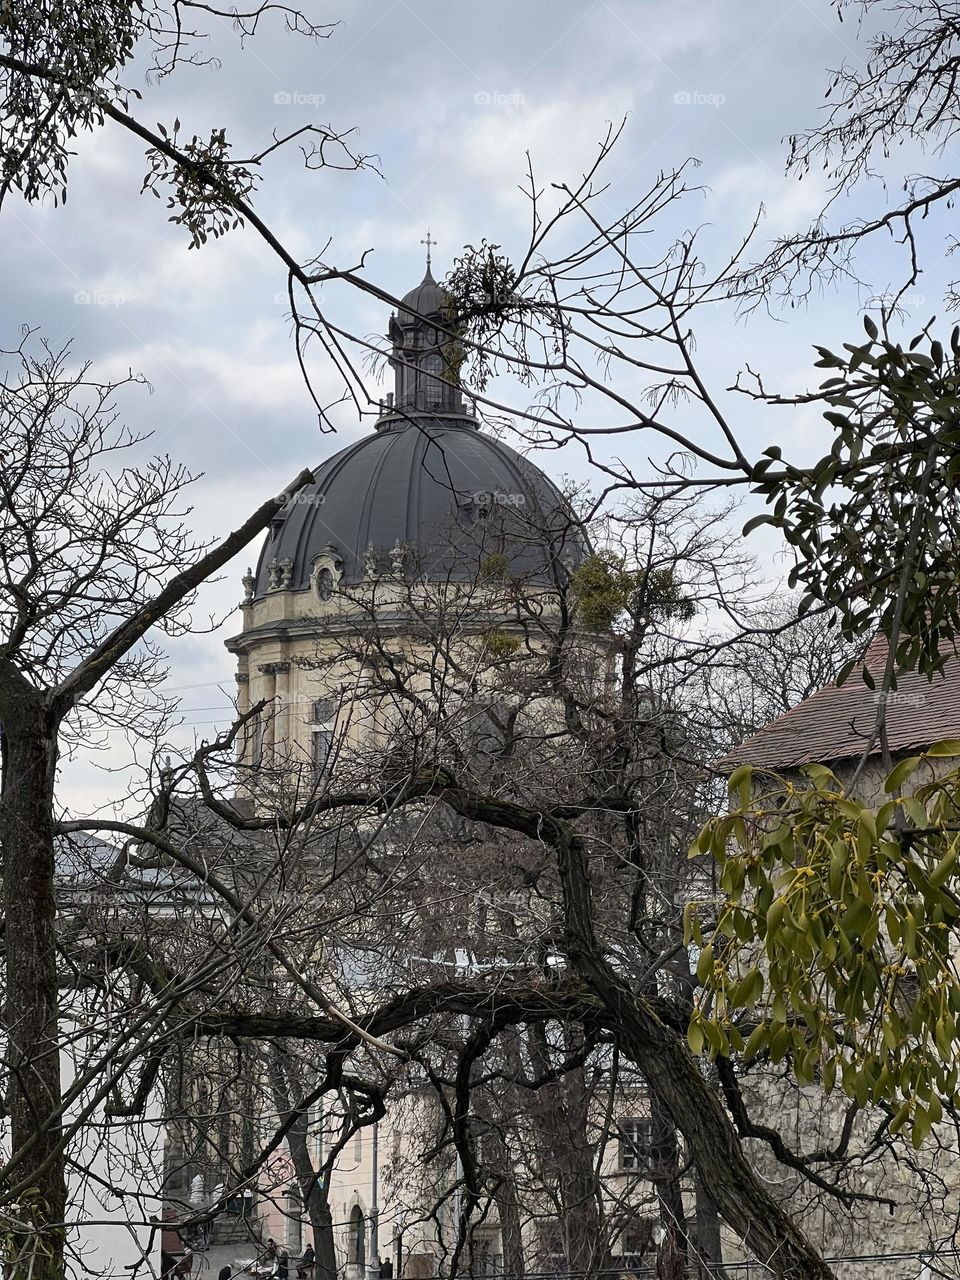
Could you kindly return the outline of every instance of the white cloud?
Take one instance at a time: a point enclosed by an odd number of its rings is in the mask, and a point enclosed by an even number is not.
[[[824,205],[828,195],[826,183],[819,172],[808,173],[800,182],[795,175],[787,175],[759,157],[728,166],[708,178],[712,199],[723,212],[724,221],[731,221],[731,215],[745,227],[757,209],[762,205],[764,210],[761,233],[769,237],[784,235],[804,229],[815,218]]]

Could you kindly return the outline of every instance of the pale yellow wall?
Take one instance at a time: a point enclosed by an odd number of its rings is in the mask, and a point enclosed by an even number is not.
[[[396,626],[397,634],[390,642],[390,652],[411,658],[411,687],[427,688],[425,677],[419,673],[431,651],[429,640],[418,644],[403,635],[403,611],[428,615],[439,597],[450,618],[463,621],[455,655],[460,664],[482,666],[483,637],[491,630],[520,632],[524,625],[511,616],[510,599],[502,588],[450,583],[408,587],[384,577],[321,602],[312,591],[275,591],[243,607],[243,632],[227,645],[237,655],[238,705],[241,712],[263,700],[273,709],[267,720],[267,741],[277,757],[306,765],[311,761],[311,711],[314,700],[325,695],[342,701],[335,732],[342,752],[371,745],[376,732],[386,729],[384,714],[371,704],[370,689],[376,678],[351,655],[342,657],[343,648],[359,649],[364,624],[375,610],[381,635]],[[529,593],[535,608],[548,618],[556,615],[556,602],[546,589]],[[282,631],[287,623],[301,624],[295,634],[253,636],[259,628],[275,626]],[[253,730],[247,736],[243,763],[251,764],[253,756]]]

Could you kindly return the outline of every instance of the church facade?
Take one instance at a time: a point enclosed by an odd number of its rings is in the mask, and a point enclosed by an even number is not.
[[[243,630],[226,645],[237,658],[238,708],[242,715],[261,700],[276,710],[247,741],[243,763],[253,768],[271,756],[319,774],[339,750],[358,746],[372,725],[357,722],[364,676],[353,661],[335,662],[346,634],[356,634],[368,619],[411,639],[418,604],[429,610],[439,591],[445,600],[470,598],[475,632],[510,623],[496,589],[487,590],[487,609],[482,608],[484,566],[502,562],[530,595],[548,602],[553,578],[583,557],[585,538],[555,485],[535,466],[481,427],[471,405],[466,403],[443,330],[443,294],[428,268],[423,282],[405,296],[401,312],[391,316],[389,332],[395,389],[382,404],[374,431],[327,460],[316,470],[314,482],[295,494],[274,522],[255,571],[244,576]]]

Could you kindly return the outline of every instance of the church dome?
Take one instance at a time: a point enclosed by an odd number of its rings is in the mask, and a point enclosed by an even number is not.
[[[423,279],[419,285],[406,293],[402,299],[402,305],[399,315],[400,323],[406,325],[414,324],[419,318],[441,314],[446,297],[445,292],[440,284],[433,278],[429,264]]]
[[[554,583],[559,572],[582,559],[588,541],[558,490],[539,469],[495,437],[482,432],[461,383],[439,315],[446,295],[432,277],[428,256],[425,278],[403,298],[399,318],[391,317],[389,332],[396,389],[383,405],[375,431],[326,460],[315,473],[315,482],[295,495],[274,520],[252,585],[254,599],[274,591],[315,589],[324,599],[337,583],[349,585],[382,572],[435,580],[474,580],[489,556],[505,557],[511,573],[531,582]]]
[[[257,599],[276,589],[309,590],[318,561],[336,562],[340,582],[355,585],[371,572],[371,555],[380,572],[401,566],[405,574],[435,580],[473,580],[489,555],[505,556],[512,573],[527,580],[547,584],[583,558],[587,541],[556,486],[535,466],[493,436],[483,433],[469,417],[423,417],[413,420],[393,417],[372,433],[327,459],[315,473],[315,482],[299,492],[277,516],[260,557],[253,593]]]

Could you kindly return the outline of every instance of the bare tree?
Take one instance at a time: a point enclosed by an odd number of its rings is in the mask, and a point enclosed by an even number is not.
[[[111,1149],[157,1106],[174,1125],[190,1119],[195,1100],[170,1083],[198,1042],[224,1042],[222,1086],[210,1092],[194,1147],[219,1169],[223,1195],[187,1219],[208,1220],[261,1178],[279,1190],[295,1182],[315,1226],[323,1271],[331,1267],[331,1239],[320,1179],[352,1134],[379,1115],[405,1071],[419,1071],[448,1109],[440,1148],[460,1154],[463,1191],[449,1265],[456,1271],[478,1217],[504,1187],[477,1162],[471,1116],[501,1123],[484,1095],[483,1075],[539,1097],[544,1131],[585,1133],[595,1154],[609,1137],[585,1107],[584,1071],[611,1082],[604,1054],[633,1065],[655,1099],[654,1189],[666,1243],[660,1269],[678,1275],[695,1237],[678,1193],[688,1164],[717,1211],[753,1252],[788,1276],[825,1276],[826,1268],[755,1174],[741,1143],[758,1137],[828,1196],[834,1187],[817,1167],[830,1158],[797,1153],[703,1075],[684,1043],[695,983],[683,942],[681,913],[688,845],[711,801],[700,730],[688,708],[705,666],[729,648],[696,632],[697,612],[750,620],[748,573],[722,517],[678,498],[653,498],[606,525],[571,563],[551,555],[551,579],[534,583],[512,573],[492,518],[479,531],[474,575],[436,582],[411,560],[401,576],[385,567],[350,601],[352,623],[308,663],[319,682],[334,668],[354,671],[347,701],[375,732],[339,744],[325,772],[295,747],[256,757],[256,726],[275,710],[255,704],[224,735],[154,772],[154,795],[141,820],[57,818],[53,786],[58,736],[97,716],[140,720],[160,659],[144,640],[152,626],[179,627],[189,593],[273,516],[277,499],[211,552],[193,546],[175,509],[185,476],[163,461],[146,470],[98,470],[104,451],[128,441],[109,410],[110,389],[67,371],[63,354],[30,355],[27,343],[4,387],[8,457],[4,480],[5,728],[4,815],[8,1068],[15,1137],[2,1188],[12,1221],[25,1225],[14,1266],[56,1269],[63,1243],[69,1146],[86,1132]],[[578,1263],[600,1267],[619,1227],[597,1200],[597,1169],[569,1160],[558,1191],[561,1210],[596,1247]],[[122,857],[104,860],[103,844],[85,850],[91,882],[56,921],[56,838],[76,840],[82,831],[125,842]],[[477,969],[451,976],[430,960],[451,950],[449,897],[435,886],[450,887],[477,936]],[[158,1196],[121,1167],[105,1179],[151,1220]],[[322,1160],[303,1148],[320,1098],[332,1124]],[[58,1053],[71,1045],[77,1077],[60,1096]],[[249,1100],[265,1081],[272,1103],[267,1116]],[[450,848],[470,851],[450,877]],[[471,1032],[451,1035],[451,1020],[467,1018]],[[235,1066],[226,1042],[249,1046]],[[525,534],[543,548],[545,531],[530,526]]]
[[[839,627],[818,614],[813,617],[798,617],[798,598],[786,593],[745,610],[739,626],[728,636],[717,638],[724,645],[703,668],[704,687],[700,698],[705,732],[715,737],[718,756],[822,688],[834,682],[850,659],[861,654],[865,642],[846,638]]]
[[[450,1267],[466,1246],[471,1215],[487,1196],[472,1150],[468,1120],[473,1068],[501,1025],[542,1020],[538,1002],[521,1012],[508,998],[505,974],[537,987],[545,954],[560,962],[548,1008],[556,1021],[566,965],[577,975],[587,960],[570,914],[586,909],[591,933],[602,927],[633,992],[646,990],[639,1025],[661,1037],[655,1060],[674,1045],[669,1082],[635,1040],[626,1051],[635,1060],[715,1192],[722,1212],[740,1226],[720,1168],[704,1146],[700,1122],[728,1134],[745,1183],[751,1176],[715,1094],[698,1074],[682,1076],[678,1064],[690,1061],[677,1033],[656,1013],[669,989],[670,1023],[682,1026],[692,978],[682,953],[677,889],[683,883],[687,840],[698,820],[694,782],[700,763],[686,752],[681,713],[665,697],[668,676],[682,688],[687,667],[703,660],[702,645],[671,639],[671,627],[720,590],[709,521],[680,512],[669,520],[662,502],[627,522],[624,535],[633,554],[596,556],[545,595],[505,576],[502,556],[480,554],[475,585],[424,583],[414,569],[414,589],[388,577],[379,592],[357,593],[355,626],[313,663],[321,682],[325,669],[367,672],[351,689],[351,707],[378,708],[379,723],[390,731],[370,748],[338,755],[334,773],[339,794],[325,782],[290,787],[297,757],[276,761],[276,781],[260,772],[255,784],[268,797],[284,786],[298,807],[284,819],[285,831],[310,820],[336,835],[340,866],[352,847],[355,871],[337,881],[341,892],[349,886],[351,912],[338,946],[373,957],[381,974],[392,957],[403,958],[404,940],[394,927],[387,947],[378,920],[410,920],[407,954],[443,954],[451,945],[448,907],[423,892],[439,873],[448,885],[450,838],[471,849],[470,866],[455,879],[457,896],[472,919],[485,889],[509,904],[516,931],[505,934],[495,906],[484,908],[490,944],[502,960],[514,953],[513,968],[493,972],[498,1012],[491,1026],[476,1023],[452,1077],[426,1041],[417,1056],[442,1098],[451,1090],[450,1136],[464,1168],[463,1216]],[[558,841],[586,839],[574,833],[584,823],[605,890],[590,902],[582,864],[570,886],[563,856],[554,864],[543,824]],[[680,1268],[687,1239],[673,1188],[677,1181],[661,1138],[661,1209]],[[487,984],[471,981],[457,1001],[449,983],[428,983],[431,1013],[478,1012],[470,1002]],[[197,762],[205,800],[240,829],[266,831],[277,817],[243,818],[215,799],[206,752]],[[339,808],[373,805],[370,778],[380,778],[376,846],[357,821],[344,828]],[[613,1015],[622,1052],[624,987],[601,967],[616,986],[616,997],[602,986],[597,1026]],[[425,827],[420,810],[438,800],[468,823]],[[415,648],[399,647],[392,617],[398,607]],[[375,911],[357,912],[358,877]],[[341,1004],[359,996],[346,982],[336,997]],[[598,941],[590,941],[588,973],[600,954]],[[540,1049],[536,1076],[553,1071]],[[587,1203],[571,1186],[566,1207]],[[324,901],[329,913],[335,900],[327,877]],[[625,630],[609,628],[622,617],[632,620]],[[483,835],[491,826],[514,837]],[[664,539],[650,536],[662,524]]]
[[[188,941],[151,930],[149,947],[112,933],[107,979],[86,950],[79,990],[104,988],[123,1010],[124,1052],[102,1050],[76,1089],[109,1090],[133,1062],[158,1060],[182,1036],[318,1040],[371,1058],[346,1092],[375,1106],[390,1082],[383,1063],[414,1052],[387,1039],[442,1013],[485,1019],[491,983],[410,984],[371,1010],[333,958],[364,937],[356,902],[401,901],[393,869],[372,852],[385,829],[409,857],[399,873],[405,891],[422,876],[416,834],[423,809],[438,809],[522,851],[523,874],[550,888],[547,918],[530,909],[528,927],[562,957],[567,979],[548,995],[524,967],[496,982],[499,1016],[522,1026],[558,1020],[605,1030],[644,1076],[727,1222],[785,1275],[823,1277],[825,1266],[754,1175],[731,1117],[683,1044],[691,981],[670,889],[681,886],[685,836],[700,812],[687,773],[701,763],[668,697],[679,671],[692,681],[710,646],[692,639],[674,646],[671,626],[684,620],[685,584],[636,545],[594,559],[586,575],[556,582],[557,615],[504,584],[503,623],[475,638],[485,661],[533,683],[547,716],[562,708],[555,738],[493,710],[496,731],[530,746],[526,770],[496,789],[446,724],[466,721],[477,683],[447,638],[439,712],[433,673],[427,696],[409,680],[388,644],[375,645],[377,700],[397,728],[390,753],[345,769],[332,789],[307,775],[291,784],[288,764],[256,778],[258,812],[224,799],[233,748],[264,708],[172,771],[143,822],[61,823],[61,835],[89,826],[134,841],[136,858],[177,868],[213,896],[217,909],[192,910]],[[594,166],[549,206],[530,171],[531,239],[512,255],[490,245],[467,249],[448,281],[450,304],[443,330],[450,366],[469,370],[481,406],[504,419],[513,409],[493,395],[493,374],[512,371],[534,394],[512,419],[528,443],[576,441],[592,457],[594,437],[642,432],[670,455],[643,477],[614,462],[598,468],[606,486],[662,495],[752,486],[791,510],[800,568],[816,579],[830,535],[850,532],[851,512],[816,506],[831,478],[870,487],[877,467],[907,456],[903,491],[927,503],[937,454],[923,431],[876,454],[797,469],[775,448],[750,459],[693,360],[696,312],[726,298],[745,245],[713,271],[703,271],[692,235],[662,234],[663,212],[688,195],[684,168],[660,177],[645,196],[613,221],[600,217],[598,173],[618,134],[612,129]],[[279,504],[269,503],[221,546],[203,553],[179,526],[156,542],[151,516],[164,517],[180,476],[131,476],[130,535],[98,503],[50,506],[45,494],[73,495],[74,458],[83,484],[96,447],[45,457],[30,392],[63,381],[53,356],[52,375],[30,370],[5,396],[25,444],[20,470],[39,465],[36,482],[12,486],[7,496],[10,632],[0,667],[0,707],[5,729],[4,846],[13,1150],[5,1175],[9,1203],[35,1228],[24,1257],[46,1250],[55,1274],[64,1216],[64,1106],[57,1077],[58,982],[54,901],[54,777],[59,729],[199,583],[264,526]],[[345,332],[317,302],[317,285],[341,284],[395,303],[356,267],[296,260],[254,210],[256,175],[268,151],[234,162],[220,129],[206,142],[181,140],[178,127],[148,129],[129,108],[135,94],[119,79],[139,41],[153,44],[166,71],[186,55],[181,16],[215,11],[175,2],[130,13],[123,7],[3,15],[4,183],[34,198],[61,188],[70,133],[110,122],[148,145],[148,188],[170,187],[173,212],[196,244],[243,221],[271,247],[287,273],[300,357],[314,335],[360,410],[373,402],[356,357],[383,355],[376,343]],[[277,937],[297,920],[296,902],[272,891],[277,876],[295,878],[307,855],[320,861],[326,918],[295,934],[306,961]],[[876,578],[849,591],[834,562],[815,601],[824,611],[852,598],[847,632],[860,635],[871,623]],[[187,833],[167,829],[172,800],[192,780],[207,811],[228,827],[200,857],[197,841],[213,839],[202,817]],[[302,1117],[304,1098],[277,1096],[278,1125],[265,1147],[235,1159],[237,1186],[252,1177]],[[251,955],[269,956],[294,986],[300,1005],[282,1017],[272,1012],[270,982],[255,979]],[[481,1190],[472,1174],[465,1114],[458,1103],[450,1123],[465,1170],[466,1214]],[[41,531],[67,517],[64,559],[38,548],[27,493],[35,493]],[[591,691],[614,625],[615,690]],[[676,1225],[674,1158],[671,1152],[662,1175],[661,1213]],[[410,605],[430,636],[447,605],[436,597]],[[605,638],[585,654],[569,655],[577,621]],[[916,592],[907,617],[899,590],[895,632],[924,616]],[[322,167],[342,141],[326,130],[312,159]],[[583,396],[603,415],[596,428],[579,425]],[[272,5],[238,18],[252,31]],[[673,416],[677,399],[689,400],[686,429]],[[77,39],[79,20],[99,22],[92,38]],[[618,371],[644,389],[628,401]],[[834,423],[843,454],[852,428]],[[916,566],[909,554],[901,560],[898,582]],[[807,515],[814,507],[818,536],[808,539]],[[150,1095],[152,1064],[137,1089]],[[323,957],[308,950],[329,934]],[[131,554],[139,530],[149,545]]]
[[[877,0],[841,0],[835,7],[839,18],[853,16],[862,54],[830,72],[825,120],[791,136],[786,170],[802,177],[817,170],[825,171],[830,185],[826,206],[807,230],[779,239],[760,264],[744,272],[739,283],[753,305],[777,295],[808,299],[823,281],[849,280],[866,286],[866,305],[889,316],[896,314],[919,276],[927,252],[920,225],[939,204],[949,208],[960,186],[960,177],[943,163],[960,124],[956,102],[955,81],[960,35],[960,8],[954,3],[908,0],[889,6]],[[901,266],[888,285],[863,282],[857,256],[859,248],[874,239],[899,246]],[[873,186],[877,192],[877,211],[852,221],[830,220],[844,197],[857,188]],[[891,184],[886,164],[900,151],[912,158],[914,152],[936,167],[902,174],[902,197],[886,199]],[[957,246],[954,237],[948,236],[944,247],[949,254]],[[956,303],[956,285],[950,286],[950,302]]]
[[[86,368],[71,372],[66,351],[43,348],[27,335],[18,349],[4,354],[7,367],[0,389],[0,411],[4,425],[3,501],[0,505],[0,606],[3,612],[3,641],[0,647],[0,720],[3,724],[2,835],[4,867],[6,1073],[12,1148],[0,1174],[6,1203],[30,1228],[9,1264],[37,1276],[61,1274],[66,1203],[64,1108],[71,1100],[61,1092],[56,904],[55,783],[62,726],[77,732],[90,717],[124,715],[125,724],[150,714],[151,694],[161,673],[157,649],[148,632],[183,626],[183,610],[195,588],[264,528],[279,504],[273,498],[218,546],[206,550],[192,540],[176,510],[188,475],[165,459],[110,474],[103,465],[137,441],[118,425],[110,402],[116,386],[94,382]],[[101,1087],[110,1088],[113,1066]]]

